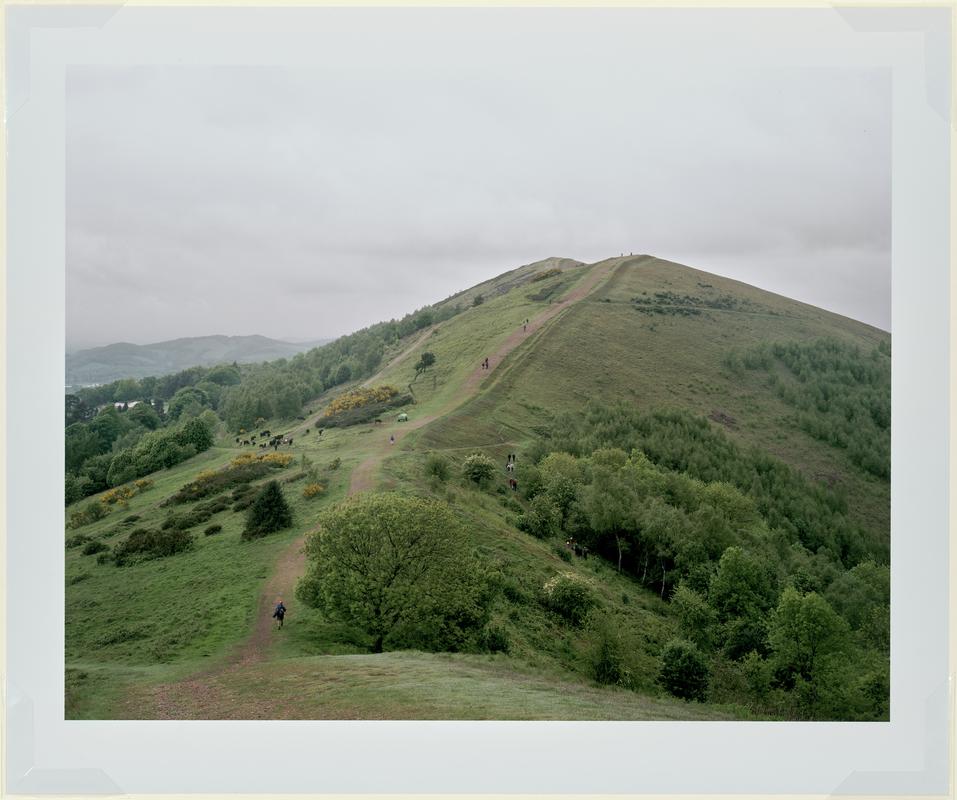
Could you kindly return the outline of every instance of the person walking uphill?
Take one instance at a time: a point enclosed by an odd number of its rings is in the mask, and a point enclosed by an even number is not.
[[[279,598],[272,616],[273,618],[277,619],[278,624],[278,628],[282,629],[286,609],[281,598]]]

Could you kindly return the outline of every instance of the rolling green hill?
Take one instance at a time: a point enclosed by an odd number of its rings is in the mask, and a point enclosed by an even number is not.
[[[291,461],[253,482],[278,477],[293,510],[294,527],[250,542],[240,540],[245,515],[231,503],[194,526],[192,550],[127,566],[111,564],[109,553],[138,527],[157,529],[182,507],[167,502],[179,488],[251,451],[222,428],[208,451],[148,477],[154,481],[103,518],[67,532],[67,717],[582,719],[885,718],[883,607],[872,573],[886,568],[889,549],[889,481],[882,471],[887,454],[862,448],[861,437],[882,441],[890,335],[874,328],[740,283],[644,255],[587,265],[560,258],[525,266],[445,300],[465,309],[394,342],[371,377],[336,386],[309,403],[313,416],[263,422],[260,427],[292,436]],[[309,565],[300,548],[322,513],[349,494],[384,489],[438,500],[451,506],[490,584],[487,620],[475,643],[454,654],[407,649],[371,655],[368,634],[302,603],[293,592]],[[807,689],[810,666],[789,674],[783,666],[785,613],[804,614],[818,596],[828,599],[824,615],[856,649],[859,672],[838,681],[831,672],[827,692]],[[411,389],[412,398],[379,414],[383,423],[324,427],[321,409],[359,384]],[[710,681],[703,703],[677,699],[662,687],[665,652],[674,639],[695,639],[707,656]],[[729,611],[719,591],[741,549],[770,576],[758,634],[747,628],[744,611]],[[642,512],[601,531],[599,482],[627,474],[645,488],[630,496]],[[584,621],[572,623],[547,600],[547,584],[561,577],[587,590],[592,607]],[[461,477],[466,456],[487,454],[496,466],[492,479],[480,485]],[[544,503],[568,486],[575,496],[559,524]],[[279,595],[290,609],[283,631],[273,630],[268,613]],[[690,609],[703,595],[716,619],[696,629]],[[647,534],[669,520],[649,572]],[[584,559],[563,544],[570,536],[592,545]],[[721,504],[738,509],[724,520],[706,516]],[[423,352],[434,354],[435,366],[415,371]],[[519,454],[515,473],[501,470],[509,453]],[[875,406],[870,416],[853,417],[854,404]],[[314,481],[325,490],[308,499],[302,489]],[[760,643],[753,656],[733,636]]]
[[[215,336],[189,337],[144,345],[122,342],[68,353],[66,359],[66,386],[106,383],[123,378],[138,378],[164,375],[196,366],[207,366],[224,363],[250,363],[290,357],[329,340],[319,340],[314,342],[294,343],[272,339],[260,335],[242,336]]]

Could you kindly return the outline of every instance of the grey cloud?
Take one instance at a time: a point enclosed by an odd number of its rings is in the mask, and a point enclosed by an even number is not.
[[[313,9],[288,16],[262,14],[264,35],[294,39],[309,32],[317,53],[313,67],[73,67],[67,81],[67,224],[68,338],[73,345],[215,333],[316,337],[339,334],[432,302],[506,269],[554,254],[595,261],[621,251],[648,252],[726,274],[890,328],[890,82],[885,70],[829,68],[826,46],[787,35],[789,14],[692,12],[710,33],[665,14],[557,9],[516,13]]]

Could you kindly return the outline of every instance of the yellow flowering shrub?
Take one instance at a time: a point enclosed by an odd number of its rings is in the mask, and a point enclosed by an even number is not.
[[[324,411],[322,417],[328,417],[340,412],[379,402],[384,402],[396,396],[399,392],[397,388],[389,385],[383,385],[375,387],[361,388],[345,393],[334,399]]]
[[[231,465],[236,467],[254,463],[264,463],[268,465],[284,467],[293,461],[294,457],[291,454],[275,452],[257,454],[248,452],[238,456],[230,461]],[[212,475],[217,474],[213,471]]]
[[[137,491],[132,487],[127,485],[113,488],[105,492],[100,498],[100,502],[106,505],[113,505],[118,503],[122,505],[126,503],[129,499],[135,495]]]
[[[325,492],[326,488],[322,483],[310,483],[305,486],[303,492],[303,496],[306,500],[320,495]]]
[[[273,452],[259,455],[256,460],[272,465],[285,466],[292,462],[294,459],[293,455],[286,453]]]

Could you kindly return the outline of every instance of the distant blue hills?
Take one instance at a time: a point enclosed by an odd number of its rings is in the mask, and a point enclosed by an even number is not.
[[[140,378],[174,373],[193,366],[206,366],[223,363],[251,363],[290,357],[331,341],[327,339],[296,343],[273,339],[260,335],[238,336],[214,335],[198,337],[188,337],[150,344],[140,345],[124,342],[75,351],[66,355],[66,385],[70,387],[107,383],[123,378]]]

